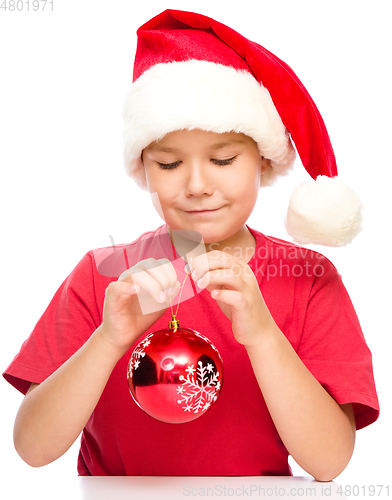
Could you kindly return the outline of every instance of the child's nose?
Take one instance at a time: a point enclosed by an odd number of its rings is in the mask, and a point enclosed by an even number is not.
[[[201,196],[205,194],[212,194],[214,189],[210,177],[208,170],[209,165],[194,164],[189,168],[189,172],[187,177],[186,194],[189,196]]]

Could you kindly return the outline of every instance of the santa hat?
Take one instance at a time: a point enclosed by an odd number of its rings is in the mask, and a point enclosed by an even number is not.
[[[294,143],[303,165],[314,181],[297,186],[291,198],[286,219],[286,229],[296,242],[303,244],[312,243],[339,247],[350,242],[360,231],[362,206],[358,196],[338,179],[335,157],[324,122],[316,106],[301,82],[289,66],[263,47],[249,40],[230,28],[208,17],[195,13],[173,10],[166,10],[139,28],[132,86],[124,104],[124,154],[126,171],[141,187],[146,188],[145,172],[141,158],[141,151],[154,141],[159,140],[169,133],[181,129],[200,129],[217,133],[234,132],[246,134],[255,141],[262,156],[270,160],[271,168],[261,177],[263,185],[271,185],[279,175],[286,174],[293,164],[295,157]]]

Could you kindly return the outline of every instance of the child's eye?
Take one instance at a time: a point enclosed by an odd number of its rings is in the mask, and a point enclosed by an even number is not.
[[[175,161],[177,162],[169,163],[163,163],[157,162],[160,168],[163,169],[173,169],[177,167],[181,162],[179,161]]]
[[[174,169],[180,165],[181,161],[177,161],[175,162],[169,163],[165,163],[157,162],[159,166],[159,168],[164,170],[167,169]],[[211,161],[212,162],[217,165],[222,166],[231,164],[236,160],[237,156],[228,159],[220,160],[212,158]]]
[[[237,156],[235,156],[233,157],[228,159],[220,160],[212,158],[211,160],[214,164],[222,166],[232,164],[237,158]]]

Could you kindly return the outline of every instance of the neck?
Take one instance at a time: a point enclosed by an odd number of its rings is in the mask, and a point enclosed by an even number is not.
[[[244,225],[237,233],[219,242],[209,242],[201,244],[202,239],[200,234],[189,231],[184,231],[172,230],[169,226],[168,229],[171,240],[178,254],[185,260],[186,255],[193,258],[202,253],[208,252],[216,250],[225,252],[232,255],[236,258],[245,262],[249,262],[255,252],[256,244],[256,240],[247,227]]]

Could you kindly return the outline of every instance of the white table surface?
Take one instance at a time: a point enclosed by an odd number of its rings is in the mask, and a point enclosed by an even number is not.
[[[134,477],[64,477],[64,480],[57,480],[53,483],[44,483],[41,478],[30,477],[25,481],[22,476],[17,483],[7,485],[7,480],[2,482],[1,489],[5,494],[2,498],[22,500],[120,500],[130,500],[134,499],[143,500],[174,500],[190,498],[286,498],[310,498],[315,499],[338,498],[345,498],[337,492],[339,484],[335,482],[329,483],[320,483],[313,480],[309,477],[155,477],[138,476]]]

